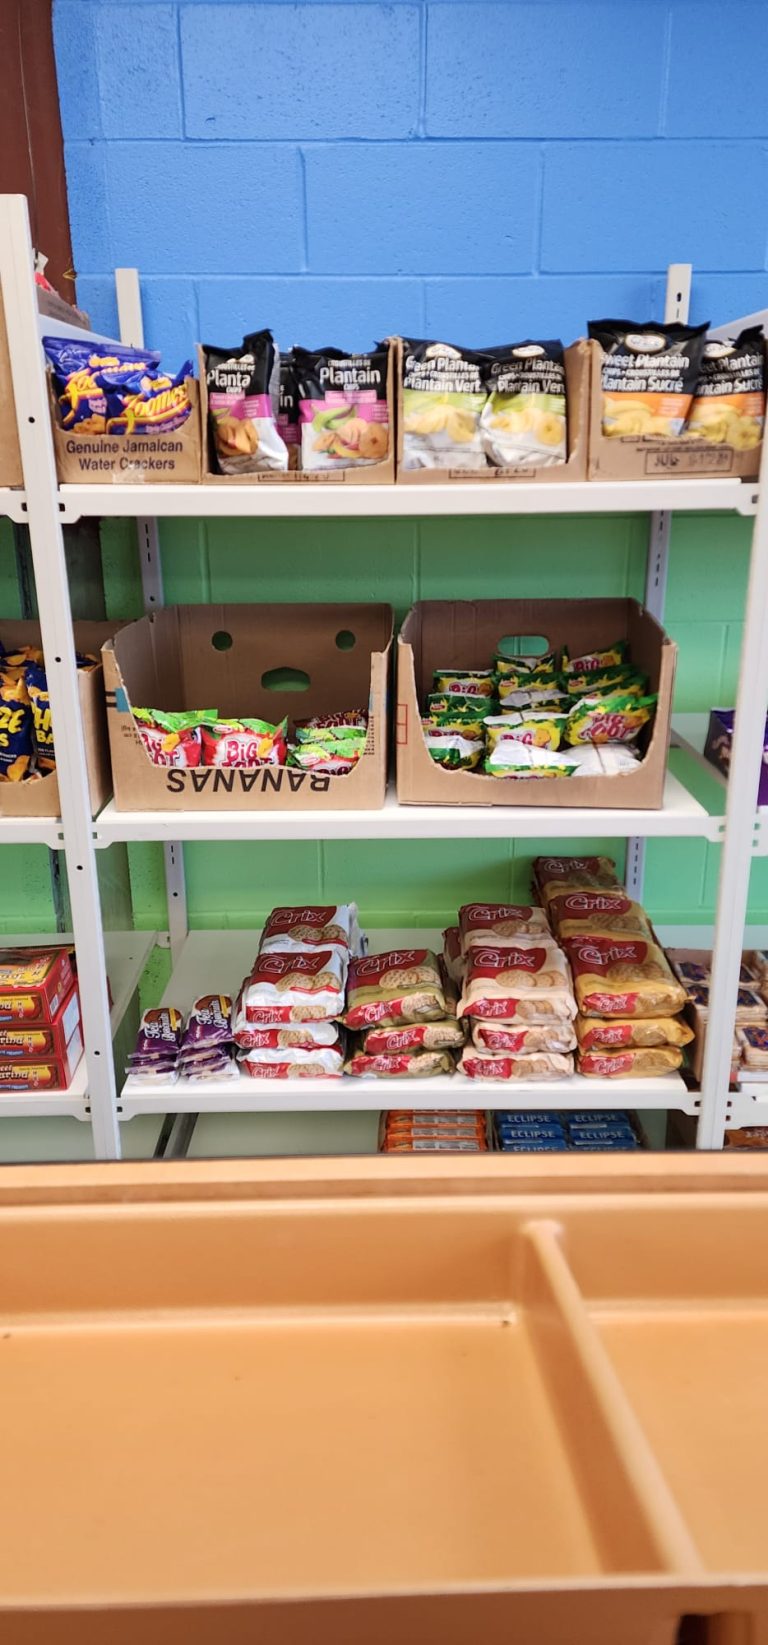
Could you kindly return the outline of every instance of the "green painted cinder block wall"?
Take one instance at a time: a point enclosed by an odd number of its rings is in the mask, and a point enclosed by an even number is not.
[[[167,603],[354,599],[389,600],[401,617],[415,599],[643,594],[647,522],[644,516],[428,520],[167,522],[162,529],[164,579]],[[277,901],[356,898],[369,924],[445,923],[463,899],[524,894],[535,843],[517,844],[510,842],[377,843],[194,845],[185,850],[190,923],[203,928],[255,925]],[[734,702],[745,603],[750,522],[727,516],[679,516],[674,520],[665,624],[680,648],[675,704],[679,712]],[[652,917],[667,923],[710,923],[714,913],[719,851],[700,840],[649,843],[645,900]],[[0,917],[3,929],[47,929],[53,918],[47,855],[39,848],[9,848],[0,854]],[[111,522],[102,527],[104,581],[108,615],[119,619],[143,614],[134,530],[130,522]],[[141,845],[128,851],[135,924],[145,928],[162,927],[166,921],[161,847]],[[9,618],[19,612],[10,530],[0,538],[0,611]],[[760,861],[752,872],[751,918],[768,923],[768,863]],[[695,779],[698,796],[716,806],[721,792],[707,777]],[[107,860],[101,872],[107,898],[111,884]],[[693,774],[681,756],[676,756],[680,773]],[[616,843],[593,841],[616,854]]]

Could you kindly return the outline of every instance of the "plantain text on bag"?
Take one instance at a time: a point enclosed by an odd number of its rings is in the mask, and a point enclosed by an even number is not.
[[[602,346],[602,433],[607,438],[674,437],[683,433],[699,375],[708,323],[697,326],[679,324],[661,325],[609,319],[589,322],[588,334]]]

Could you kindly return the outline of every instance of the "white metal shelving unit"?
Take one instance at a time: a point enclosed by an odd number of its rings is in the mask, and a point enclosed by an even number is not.
[[[29,525],[57,743],[62,823],[0,826],[0,839],[64,846],[83,1001],[86,1050],[82,1091],[69,1097],[90,1108],[97,1154],[110,1158],[120,1153],[119,1122],[139,1113],[343,1111],[411,1103],[425,1106],[677,1108],[699,1116],[698,1145],[720,1147],[725,1123],[750,1123],[733,1115],[757,1111],[758,1099],[746,1087],[737,1103],[728,1094],[728,1071],[751,859],[764,846],[756,802],[768,692],[768,509],[768,440],[760,486],[727,479],[534,485],[487,481],[458,486],[306,488],[154,485],[57,486],[34,295],[26,202],[19,197],[0,197],[0,264],[26,490],[0,493],[0,512]],[[647,512],[650,520],[645,603],[662,620],[671,511],[732,511],[754,519],[734,747],[723,815],[710,813],[670,769],[660,811],[400,807],[391,795],[382,812],[303,814],[119,813],[110,803],[93,823],[88,803],[62,527],[84,516],[136,518],[146,609],[163,604],[159,518],[390,517]],[[165,844],[169,937],[174,967],[165,998],[184,1007],[199,990],[236,986],[255,952],[256,933],[188,933],[181,842],[194,840],[502,838],[529,839],[628,837],[627,884],[641,895],[646,838],[702,838],[723,843],[714,949],[710,1025],[701,1094],[689,1093],[680,1078],[615,1082],[576,1079],[558,1084],[508,1087],[460,1079],[413,1082],[240,1081],[221,1086],[159,1088],[132,1078],[116,1090],[105,976],[109,939],[102,934],[95,852],[117,841],[159,841]],[[119,270],[116,276],[122,338],[137,344],[143,342],[136,272]],[[666,319],[686,318],[690,271],[678,264],[669,273]],[[675,727],[684,749],[697,754],[695,727]],[[388,933],[374,933],[372,947],[383,947]]]

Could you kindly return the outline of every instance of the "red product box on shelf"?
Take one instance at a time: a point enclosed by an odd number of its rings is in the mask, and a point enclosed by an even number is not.
[[[75,1034],[80,1031],[81,1017],[79,994],[75,984],[61,1005],[52,1022],[33,1025],[20,1021],[0,1022],[0,1074],[7,1059],[17,1061],[23,1059],[55,1059],[65,1064],[68,1059],[68,1048]]]
[[[73,989],[75,979],[71,949],[65,946],[0,950],[0,1025],[8,1023],[24,1024],[29,1027],[53,1023],[61,1007]]]
[[[60,1091],[68,1088],[83,1053],[82,1031],[78,1023],[61,1057],[45,1058],[0,1056],[0,1113],[2,1106],[1,1101],[2,1093],[32,1091]]]

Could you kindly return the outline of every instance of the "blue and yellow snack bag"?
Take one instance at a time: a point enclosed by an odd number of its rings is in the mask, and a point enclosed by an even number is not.
[[[38,770],[44,773],[54,770],[56,765],[51,716],[50,701],[45,670],[40,664],[32,662],[27,664],[25,671],[25,680],[31,709]]]
[[[21,673],[0,672],[0,780],[20,781],[29,774],[32,763],[33,747],[32,711],[26,683]]]

